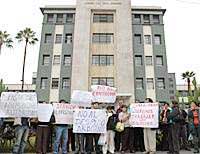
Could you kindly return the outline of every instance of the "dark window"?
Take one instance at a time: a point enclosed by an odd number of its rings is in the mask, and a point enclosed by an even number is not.
[[[153,23],[155,24],[159,24],[160,22],[159,15],[153,15]]]
[[[55,65],[59,65],[60,63],[60,55],[54,55],[53,64]]]
[[[94,14],[93,17],[93,22],[96,23],[100,23],[98,22],[103,23],[112,23],[113,21],[113,14]]]
[[[54,19],[54,14],[47,14],[47,22],[49,23],[53,23]]]
[[[45,33],[45,38],[44,43],[51,43],[52,41],[52,34],[48,34],[50,33],[46,34]]]
[[[92,77],[91,84],[92,85],[105,85],[109,86],[114,87],[114,78],[112,77],[94,77],[93,79]]]
[[[48,78],[44,77],[45,78],[41,78],[40,87],[40,89],[45,89],[49,87],[47,87],[48,85]]]
[[[52,78],[52,89],[58,89],[59,83],[59,78]]]
[[[73,42],[72,38],[72,34],[66,34],[65,37],[65,43],[70,44]]]
[[[66,14],[66,23],[74,23],[74,14],[73,13],[70,13]]]
[[[62,34],[56,34],[56,36],[55,43],[58,44],[62,43]]]
[[[67,66],[71,66],[71,55],[64,55],[63,65]]]
[[[43,55],[43,58],[42,65],[48,66],[50,62],[50,55]]]
[[[70,79],[68,78],[63,78],[62,81],[62,89],[69,89],[70,87]]]
[[[63,23],[63,14],[57,14],[57,15],[56,23],[60,23],[59,24]]]
[[[100,66],[98,65],[104,66],[113,65],[114,63],[114,56],[112,55],[93,55],[92,58],[92,65],[97,65]]]
[[[142,42],[141,38],[141,34],[135,34],[134,36],[135,44],[141,44]]]
[[[133,24],[141,24],[141,15],[139,14],[134,14],[133,17]]]
[[[163,56],[156,56],[156,65],[159,66],[163,66],[164,65],[163,60]]]
[[[108,33],[94,33],[93,36],[92,41],[93,39],[93,43],[113,43],[113,34],[111,33],[112,34]]]
[[[145,14],[144,16],[143,14],[143,19],[145,24],[149,24],[150,22],[150,15]]]
[[[143,89],[144,88],[143,79],[144,78],[136,78],[136,89]]]
[[[154,44],[156,45],[160,45],[161,43],[161,35],[154,35]]]
[[[143,64],[142,61],[142,56],[140,55],[136,55],[135,58],[135,65],[137,66],[141,66]]]
[[[157,88],[160,89],[165,89],[165,79],[163,78],[158,78],[157,81]]]

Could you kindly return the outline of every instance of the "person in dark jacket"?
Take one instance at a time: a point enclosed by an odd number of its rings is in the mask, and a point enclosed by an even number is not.
[[[169,132],[168,136],[169,150],[168,154],[179,154],[180,148],[179,142],[180,126],[180,122],[181,118],[180,111],[178,104],[178,102],[176,101],[172,101],[172,109],[168,115],[167,114],[167,118],[169,125],[169,129],[168,133]]]
[[[199,153],[199,149],[198,144],[200,140],[200,121],[199,123],[200,118],[200,114],[199,107],[198,107],[196,102],[194,102],[191,104],[191,108],[188,113],[189,128],[189,132],[192,134],[193,138],[194,149],[195,149],[194,153]]]
[[[107,109],[108,122],[107,123],[107,133],[105,134],[106,136],[106,141],[105,146],[104,144],[102,148],[103,154],[107,154],[107,152],[112,153],[110,154],[114,154],[115,146],[114,138],[115,136],[115,131],[114,131],[116,126],[117,120],[117,116],[112,109],[112,106],[108,106]]]

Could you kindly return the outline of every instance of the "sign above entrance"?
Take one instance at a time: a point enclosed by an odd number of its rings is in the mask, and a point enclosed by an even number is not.
[[[84,4],[89,5],[121,5],[121,3],[122,5],[121,0],[85,0]]]

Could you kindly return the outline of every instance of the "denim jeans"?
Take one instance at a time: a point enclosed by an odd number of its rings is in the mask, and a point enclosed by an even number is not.
[[[61,139],[63,139],[62,146],[62,154],[67,154],[67,149],[68,133],[68,127],[66,126],[56,126],[56,135],[54,144],[53,153],[54,154],[58,154],[59,152],[59,148],[61,141]]]
[[[24,152],[25,146],[26,146],[29,133],[29,127],[27,126],[17,126],[15,129],[15,136],[16,138],[15,143],[13,147],[13,154],[23,154]]]

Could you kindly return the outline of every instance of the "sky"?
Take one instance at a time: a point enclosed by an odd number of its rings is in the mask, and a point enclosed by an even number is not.
[[[164,17],[165,29],[165,38],[167,51],[168,67],[168,72],[176,72],[177,84],[187,84],[182,79],[180,74],[188,70],[195,72],[197,80],[200,84],[200,42],[199,38],[200,34],[200,22],[199,18],[200,12],[200,0],[132,0],[132,5],[153,6],[160,6],[163,8],[168,9]],[[4,31],[5,29],[14,38],[17,32],[27,27],[32,28],[37,34],[40,41],[41,34],[43,16],[39,8],[48,5],[73,5],[77,2],[74,0],[9,0],[1,0],[0,11],[0,30]],[[4,83],[11,84],[21,83],[22,61],[23,63],[24,43],[19,43],[15,40],[13,49],[2,48],[2,53],[0,56],[0,78],[3,78]],[[38,42],[36,45],[28,47],[28,51],[27,56],[25,72],[25,83],[31,83],[32,73],[37,71],[37,67],[40,43]]]

